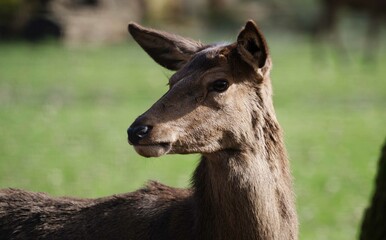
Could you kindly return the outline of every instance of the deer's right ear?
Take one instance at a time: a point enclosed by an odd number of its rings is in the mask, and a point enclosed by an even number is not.
[[[255,68],[260,69],[265,73],[265,72],[269,71],[270,67],[269,50],[264,37],[257,27],[255,23],[250,20],[246,24],[242,31],[239,34],[237,40],[237,48],[239,53],[244,61],[250,65]]]
[[[191,57],[195,53],[200,50],[205,46],[198,42],[185,38],[172,34],[143,27],[135,23],[130,23],[128,27],[129,32],[140,46],[159,64],[168,69],[173,70],[177,70],[181,68]]]

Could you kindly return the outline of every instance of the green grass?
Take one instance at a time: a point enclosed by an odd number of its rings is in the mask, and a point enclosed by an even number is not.
[[[136,117],[143,112],[167,90],[167,78],[171,73],[158,66],[133,42],[124,45],[90,49],[67,49],[57,44],[47,44],[35,46],[19,43],[0,44],[0,187],[14,187],[60,195],[95,197],[134,190],[142,185],[149,179],[154,179],[173,186],[186,187],[199,156],[195,155],[177,156],[167,156],[155,159],[145,159],[137,155],[126,142],[126,130]],[[300,222],[301,239],[320,240],[324,239],[349,240],[355,239],[363,211],[368,202],[372,188],[379,150],[386,136],[386,69],[382,66],[386,61],[385,49],[381,50],[377,61],[373,63],[362,63],[360,53],[350,54],[350,60],[336,58],[331,48],[318,51],[302,37],[287,36],[271,34],[269,38],[274,64],[272,75],[275,93],[275,104],[279,120],[285,130],[286,142],[292,163]]]

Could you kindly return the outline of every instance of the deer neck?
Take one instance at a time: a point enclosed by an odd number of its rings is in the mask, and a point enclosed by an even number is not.
[[[198,232],[202,234],[199,239],[255,239],[268,240],[297,239],[297,221],[293,197],[291,180],[287,158],[278,125],[269,126],[269,130],[261,128],[262,136],[256,143],[254,148],[248,148],[241,150],[227,150],[202,156],[201,161],[193,177],[194,196],[196,201],[198,210],[197,221]]]

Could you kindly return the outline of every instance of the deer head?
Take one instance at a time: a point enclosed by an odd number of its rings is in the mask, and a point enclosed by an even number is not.
[[[136,119],[134,123],[128,128],[128,136],[129,142],[140,155],[147,157],[156,157],[170,153],[176,153],[180,154],[195,153],[209,154],[221,151],[234,150],[241,150],[253,147],[260,133],[256,134],[256,125],[263,120],[266,110],[271,108],[271,100],[269,75],[271,64],[267,45],[263,36],[253,21],[248,21],[238,36],[236,42],[231,44],[223,44],[205,45],[198,42],[168,33],[142,27],[134,23],[129,24],[129,32],[142,48],[158,63],[164,67],[176,71],[169,80],[169,90],[148,110]]]

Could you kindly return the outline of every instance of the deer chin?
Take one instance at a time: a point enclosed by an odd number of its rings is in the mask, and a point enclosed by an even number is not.
[[[147,157],[158,157],[166,154],[170,152],[171,148],[171,144],[169,143],[158,143],[156,144],[146,144],[134,145],[134,148],[136,152],[142,156]]]

